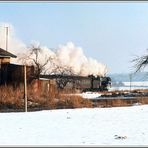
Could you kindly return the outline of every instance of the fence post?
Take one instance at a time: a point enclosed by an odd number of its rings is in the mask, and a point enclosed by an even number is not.
[[[132,81],[132,74],[129,74],[130,84],[130,93],[131,91],[132,83],[131,85]]]
[[[26,65],[24,65],[24,100],[25,112],[27,112],[27,82],[26,69]]]

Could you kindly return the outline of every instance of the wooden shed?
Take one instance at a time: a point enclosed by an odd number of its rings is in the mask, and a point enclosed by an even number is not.
[[[10,58],[16,58],[17,56],[1,48],[0,49],[0,65],[3,64],[11,63],[10,62]]]
[[[10,58],[16,58],[17,56],[1,48],[0,49],[0,85],[1,83],[6,81],[6,78],[4,77],[7,77],[7,68],[10,63]]]

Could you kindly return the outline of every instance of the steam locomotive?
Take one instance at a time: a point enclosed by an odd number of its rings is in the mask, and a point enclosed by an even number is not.
[[[40,78],[45,78],[55,80],[57,87],[57,88],[62,89],[66,88],[77,89],[83,92],[88,91],[107,91],[109,86],[110,88],[111,86],[111,78],[109,77],[102,77],[98,76],[96,77],[92,75],[86,76],[82,76],[66,75],[41,75]]]

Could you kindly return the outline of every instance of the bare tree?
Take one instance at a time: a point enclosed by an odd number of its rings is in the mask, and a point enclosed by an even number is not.
[[[73,85],[74,81],[74,80],[72,76],[74,76],[74,71],[73,73],[72,67],[64,66],[55,65],[55,67],[53,71],[52,70],[52,74],[53,74],[57,75],[56,79],[57,87],[60,89],[64,89],[64,88],[68,83],[72,83]]]
[[[29,62],[29,65],[33,65],[35,69],[35,76],[38,80],[40,78],[40,74],[42,73],[46,73],[47,70],[46,67],[47,64],[52,61],[52,57],[49,55],[48,54],[45,58],[44,56],[44,61],[41,62],[39,55],[40,54],[43,52],[42,47],[41,49],[40,45],[36,46],[35,45],[31,45],[29,48],[29,53],[25,54],[18,59],[22,61],[22,63],[26,64],[26,63],[28,64]]]
[[[133,59],[132,62],[134,62],[134,67],[136,70],[135,71],[137,72],[145,68],[148,64],[148,55],[146,54],[142,56],[135,56],[137,57]],[[147,50],[148,52],[148,49]]]

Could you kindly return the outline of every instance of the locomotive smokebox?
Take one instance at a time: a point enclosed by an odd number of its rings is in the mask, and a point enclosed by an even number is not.
[[[87,76],[89,77],[91,85],[90,86],[90,90],[93,91],[99,91],[108,90],[108,86],[111,86],[111,78],[109,77],[102,77],[98,75],[98,76],[91,75]]]

